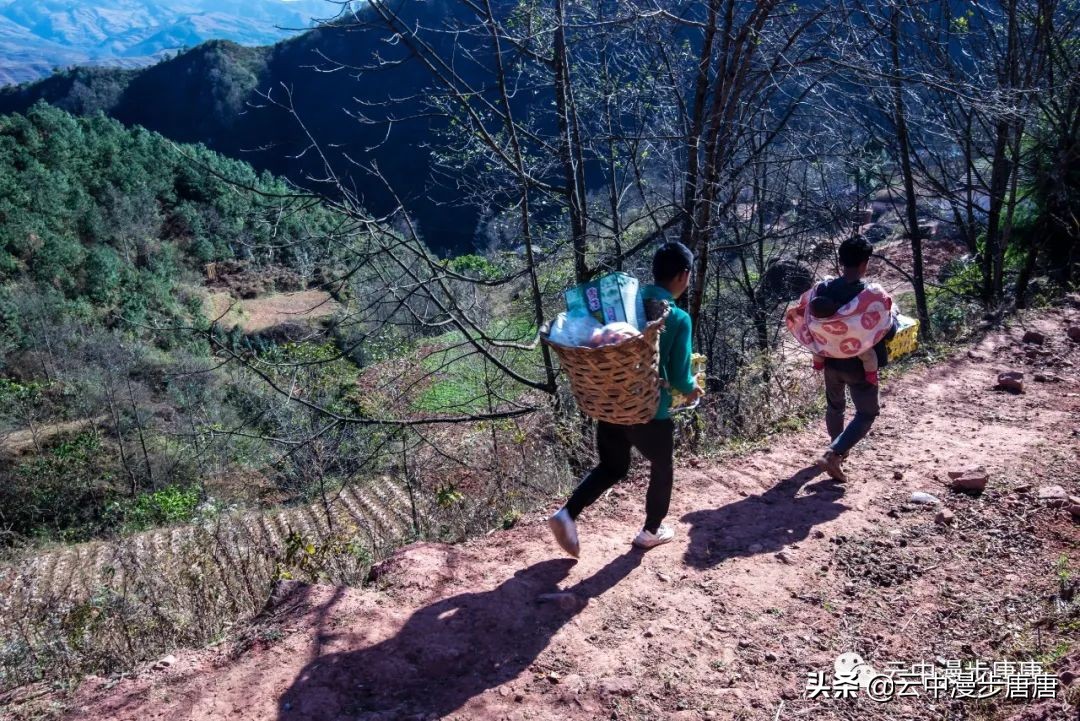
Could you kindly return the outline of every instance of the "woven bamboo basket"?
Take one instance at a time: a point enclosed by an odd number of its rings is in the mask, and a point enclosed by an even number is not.
[[[660,389],[659,362],[659,338],[669,311],[666,301],[646,301],[647,325],[641,335],[618,343],[597,348],[562,346],[549,341],[549,325],[541,329],[541,339],[554,350],[570,379],[571,390],[581,410],[592,419],[620,425],[633,425],[647,422],[653,418],[659,405]]]

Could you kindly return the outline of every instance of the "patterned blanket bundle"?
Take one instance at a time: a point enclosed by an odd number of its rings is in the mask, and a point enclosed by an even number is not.
[[[890,297],[880,285],[871,283],[852,300],[840,308],[835,315],[825,318],[816,318],[810,313],[809,304],[817,289],[816,285],[804,293],[785,313],[785,325],[799,343],[820,356],[832,358],[852,358],[877,344],[892,328],[895,311]]]

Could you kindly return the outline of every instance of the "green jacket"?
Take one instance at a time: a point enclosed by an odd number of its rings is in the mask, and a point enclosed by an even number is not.
[[[692,339],[692,326],[690,317],[685,311],[677,307],[671,293],[659,286],[649,285],[642,288],[642,297],[646,300],[664,300],[669,302],[670,311],[659,340],[659,369],[661,378],[681,393],[689,394],[696,388],[696,382],[691,373]],[[662,386],[659,406],[655,416],[656,419],[669,419],[672,400],[670,389]]]

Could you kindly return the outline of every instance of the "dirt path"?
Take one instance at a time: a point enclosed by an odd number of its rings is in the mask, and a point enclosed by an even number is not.
[[[1023,327],[987,338],[978,348],[884,384],[882,418],[849,462],[852,481],[842,486],[804,469],[823,445],[820,427],[774,439],[768,448],[721,460],[691,459],[679,469],[672,511],[676,541],[644,554],[628,545],[641,516],[644,469],[585,513],[580,523],[584,553],[576,564],[559,555],[540,517],[458,547],[422,544],[406,548],[385,564],[370,588],[285,587],[272,611],[234,644],[187,654],[118,682],[91,680],[82,686],[72,719],[396,720],[401,719],[925,719],[1008,718],[1023,708],[912,697],[885,703],[804,697],[809,671],[829,672],[838,654],[856,651],[873,664],[967,658],[992,661],[1043,654],[1047,662],[1069,663],[1061,629],[1046,623],[1047,600],[1058,586],[1054,562],[1064,553],[1078,559],[1078,528],[1065,512],[1036,499],[1038,488],[1052,483],[1079,494],[1080,346],[1064,337],[1066,324],[1080,322],[1080,310],[1044,312],[1025,321],[1047,335],[1043,346],[1023,346]],[[991,480],[981,496],[948,491],[946,472],[980,463]],[[1025,370],[1027,391],[1019,396],[992,390],[999,369]],[[955,515],[949,523],[934,523],[938,508],[909,504],[912,491],[933,492]],[[1061,701],[1028,708],[1030,719],[1066,718]],[[1056,382],[1034,382],[1035,371],[1060,377]]]

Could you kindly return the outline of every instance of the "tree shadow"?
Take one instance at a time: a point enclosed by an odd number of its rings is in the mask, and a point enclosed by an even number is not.
[[[628,576],[642,561],[642,552],[633,550],[617,558],[591,576],[560,592],[558,586],[576,562],[566,559],[544,561],[522,570],[491,591],[461,594],[435,602],[415,612],[394,637],[355,651],[321,655],[310,661],[279,700],[279,721],[316,721],[346,718],[368,721],[445,716],[462,707],[471,698],[520,676],[547,646],[553,635],[584,608],[590,599],[598,597]],[[560,593],[554,600],[540,601],[540,595]]]
[[[815,525],[837,518],[848,507],[838,502],[845,492],[843,486],[830,479],[806,486],[808,482],[821,472],[811,465],[761,494],[749,496],[738,501],[716,509],[696,511],[685,515],[680,519],[690,524],[689,541],[683,560],[688,566],[702,570],[712,568],[730,558],[778,551],[792,543],[805,539]],[[798,495],[803,488],[811,493]]]

